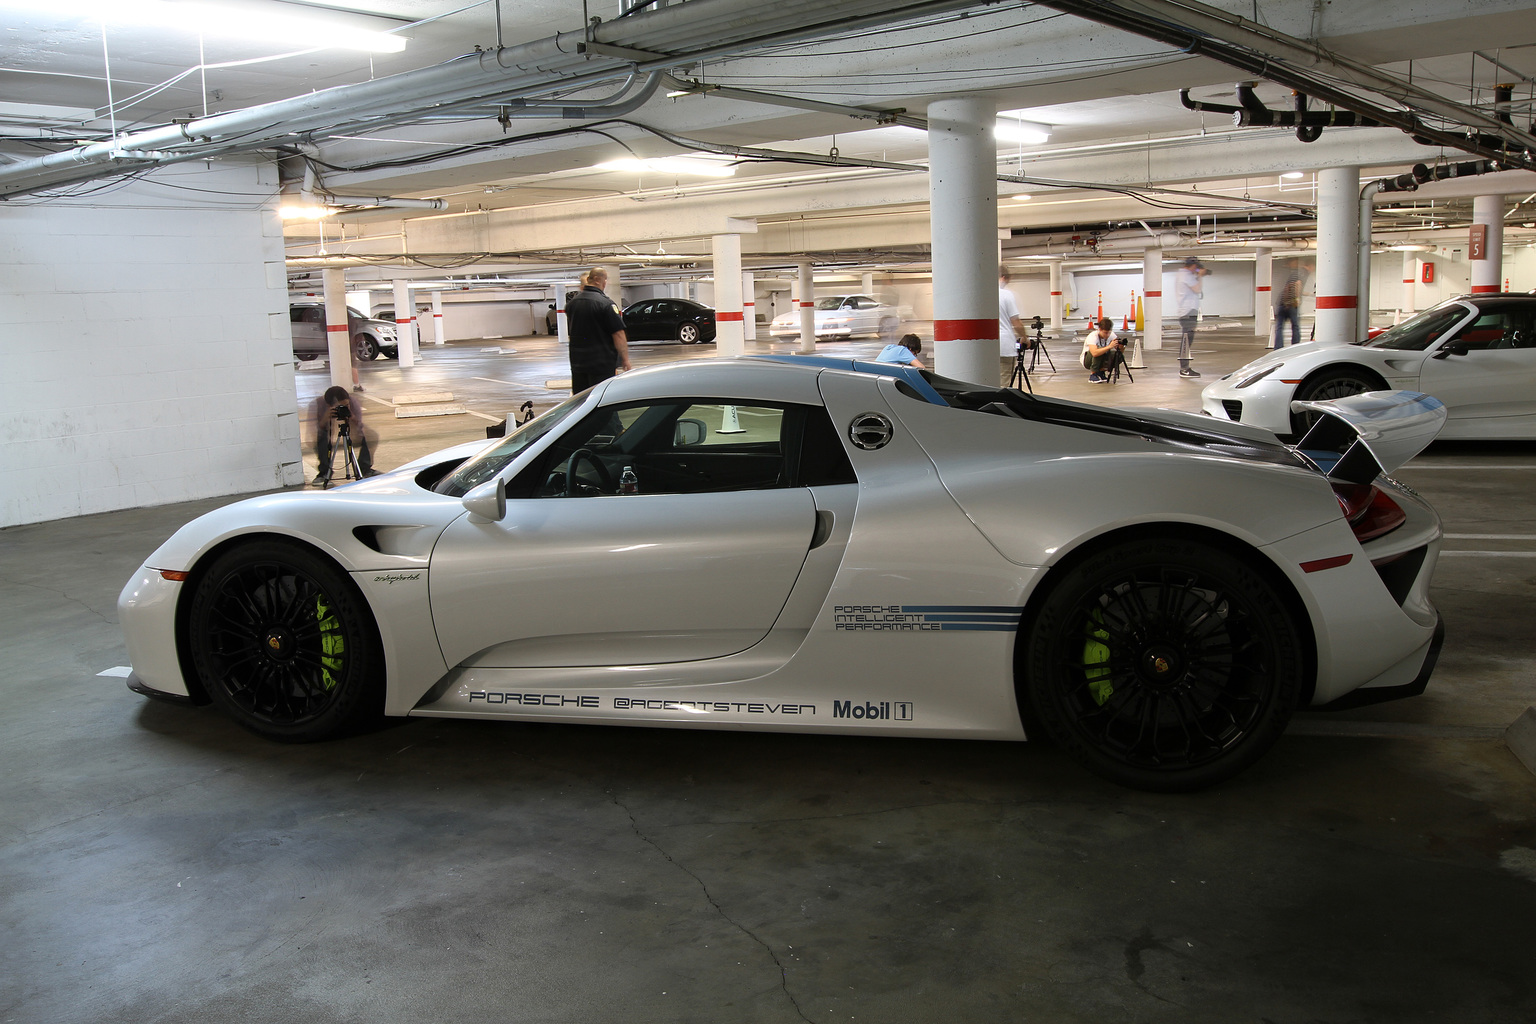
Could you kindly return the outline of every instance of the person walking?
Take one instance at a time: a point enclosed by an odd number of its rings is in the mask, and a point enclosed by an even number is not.
[[[1192,348],[1203,295],[1203,279],[1209,272],[1196,257],[1191,256],[1186,258],[1176,277],[1176,299],[1181,332],[1180,346],[1178,359],[1180,364],[1179,376],[1185,378],[1197,378],[1202,375],[1192,367]]]
[[[603,292],[608,280],[607,271],[595,266],[581,276],[582,291],[567,301],[566,312],[573,395],[614,376],[620,366],[626,371],[632,368],[627,345],[627,335],[620,308]]]
[[[1272,347],[1276,349],[1283,347],[1282,336],[1284,325],[1289,321],[1290,327],[1290,344],[1295,345],[1300,343],[1299,311],[1301,302],[1302,276],[1298,264],[1292,260],[1288,265],[1287,277],[1279,292],[1275,314],[1275,330]]]

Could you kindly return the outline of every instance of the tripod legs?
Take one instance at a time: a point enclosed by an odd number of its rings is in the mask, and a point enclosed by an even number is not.
[[[363,476],[349,431],[342,431],[330,446],[329,453],[324,470],[319,479],[322,489],[328,489],[332,485],[335,457],[339,447],[343,455],[344,480],[361,480]]]
[[[1033,395],[1033,391],[1023,354],[1021,351],[1016,354],[1014,366],[1006,386],[1014,389],[1026,390]]]

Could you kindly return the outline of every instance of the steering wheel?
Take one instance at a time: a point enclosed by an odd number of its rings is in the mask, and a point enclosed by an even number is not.
[[[583,447],[576,450],[569,457],[566,468],[566,483],[564,496],[572,496],[575,485],[575,473],[578,462],[584,461],[594,469],[599,480],[600,492],[610,494],[615,492],[614,481],[609,471],[591,450]]]

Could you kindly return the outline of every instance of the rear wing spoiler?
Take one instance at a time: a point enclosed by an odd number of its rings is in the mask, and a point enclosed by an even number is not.
[[[1318,419],[1294,448],[1307,453],[1328,454],[1328,458],[1314,461],[1334,463],[1326,474],[1332,479],[1367,485],[1378,475],[1395,471],[1421,451],[1437,437],[1448,415],[1442,402],[1430,396],[1412,391],[1376,391],[1332,400],[1291,402],[1291,411],[1317,413]]]

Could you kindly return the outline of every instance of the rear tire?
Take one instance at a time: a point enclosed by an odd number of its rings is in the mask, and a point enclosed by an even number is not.
[[[377,630],[369,609],[346,574],[316,553],[290,542],[263,540],[240,544],[217,557],[195,584],[188,624],[191,663],[210,699],[245,728],[267,738],[288,742],[310,742],[344,734],[378,717],[382,710],[383,656]]]
[[[1031,721],[1093,773],[1130,788],[1164,792],[1197,790],[1230,778],[1256,761],[1281,735],[1300,697],[1305,669],[1302,634],[1291,609],[1265,577],[1235,555],[1199,541],[1170,538],[1143,538],[1106,547],[1071,568],[1052,588],[1032,620],[1024,626],[1021,691]]]
[[[698,324],[688,323],[684,323],[679,326],[678,333],[678,339],[681,344],[690,345],[698,344],[701,340],[701,332]]]

